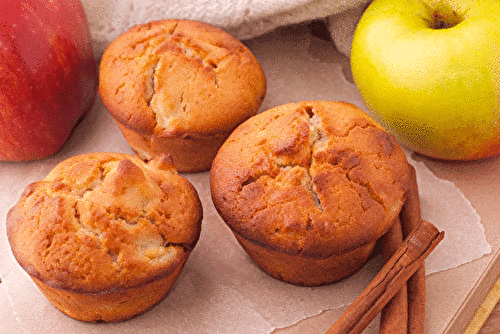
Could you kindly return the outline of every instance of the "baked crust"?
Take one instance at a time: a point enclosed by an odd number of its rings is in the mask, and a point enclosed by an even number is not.
[[[149,148],[151,140],[184,139],[193,143],[218,140],[215,145],[220,145],[235,127],[248,118],[256,114],[264,98],[266,91],[266,79],[260,64],[247,47],[234,37],[222,30],[202,22],[186,20],[161,20],[135,26],[123,33],[107,47],[101,59],[99,91],[103,103],[118,123],[127,129],[143,137],[142,141],[125,136],[131,145],[142,158],[149,159],[155,156],[157,148]],[[182,156],[183,150],[170,149],[167,142],[164,151],[172,155],[178,171],[184,171],[189,168],[177,167],[177,156]],[[195,166],[196,171],[209,169],[214,154],[202,168]],[[198,147],[194,146],[192,150],[200,152]]]
[[[212,198],[216,208],[223,219],[238,237],[267,249],[289,255],[321,259],[346,253],[375,242],[392,226],[404,203],[410,176],[410,167],[402,150],[393,137],[377,124],[370,116],[351,104],[329,101],[307,101],[279,106],[259,114],[246,121],[235,130],[220,149],[214,161],[210,175]]]
[[[69,158],[58,165],[43,179],[27,186],[18,202],[9,212],[7,218],[7,234],[14,255],[21,266],[34,280],[51,302],[67,314],[81,320],[90,321],[111,321],[126,319],[150,307],[161,299],[167,293],[198,240],[201,230],[202,212],[201,203],[194,187],[176,172],[169,158],[163,155],[147,163],[135,156],[115,153],[90,153]],[[133,299],[146,299],[135,306],[129,305],[126,315],[119,311],[126,305],[112,304],[118,297]],[[96,304],[90,305],[84,302],[90,295],[106,306],[98,313]],[[161,291],[150,291],[149,284],[159,285],[168,289]]]

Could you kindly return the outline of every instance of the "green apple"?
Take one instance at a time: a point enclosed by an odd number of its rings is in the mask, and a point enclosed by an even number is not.
[[[351,53],[351,64],[354,80],[371,114],[404,145],[417,152],[434,158],[450,160],[471,160],[489,157],[500,154],[500,0],[374,0],[367,8],[356,27]]]

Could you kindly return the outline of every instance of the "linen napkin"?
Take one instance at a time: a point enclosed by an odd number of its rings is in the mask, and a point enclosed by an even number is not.
[[[81,0],[88,19],[96,57],[99,59],[107,45],[127,29],[132,26],[150,21],[169,18],[199,20],[214,25],[227,31],[241,41],[262,35],[279,27],[316,19],[325,19],[329,24],[331,35],[339,49],[343,52],[350,50],[351,35],[354,30],[354,26],[369,0]]]

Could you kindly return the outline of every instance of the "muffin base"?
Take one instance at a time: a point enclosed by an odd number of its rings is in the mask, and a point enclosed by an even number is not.
[[[229,135],[199,136],[185,137],[161,137],[153,135],[144,135],[136,132],[117,122],[119,128],[132,149],[144,160],[149,160],[160,154],[167,154],[172,157],[174,166],[178,172],[190,173],[199,172],[210,170],[213,161],[220,147]]]
[[[173,273],[164,278],[135,287],[127,288],[94,293],[81,293],[55,288],[31,276],[32,279],[51,304],[65,314],[74,319],[87,322],[116,322],[126,320],[135,316],[143,313],[150,309],[164,298],[173,286],[178,277],[181,272],[183,265],[180,265]]]
[[[363,266],[370,256],[375,246],[376,242],[370,243],[340,255],[334,255],[327,257],[309,257],[287,254],[253,242],[245,238],[233,231],[233,233],[240,244],[247,253],[262,270],[273,277],[291,284],[302,286],[317,286],[330,284],[347,277],[354,273]]]

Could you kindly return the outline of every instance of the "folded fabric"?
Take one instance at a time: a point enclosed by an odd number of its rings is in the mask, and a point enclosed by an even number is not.
[[[327,19],[328,28],[330,35],[336,46],[338,51],[348,56],[350,56],[351,47],[353,39],[354,32],[358,22],[362,15],[369,1],[365,1],[359,4],[334,15],[330,15]]]
[[[332,16],[331,32],[333,38],[337,38],[342,44],[349,40],[347,36],[353,32],[352,22],[358,21],[346,19],[346,24],[342,23],[343,16],[334,16],[347,11],[349,17],[357,12],[348,10],[355,8],[362,8],[370,0],[81,0],[87,15],[93,40],[96,57],[100,57],[108,44],[128,28],[134,25],[154,20],[172,18],[198,20],[217,26],[227,31],[239,39],[244,40],[264,34],[278,27],[321,18],[327,19]]]

